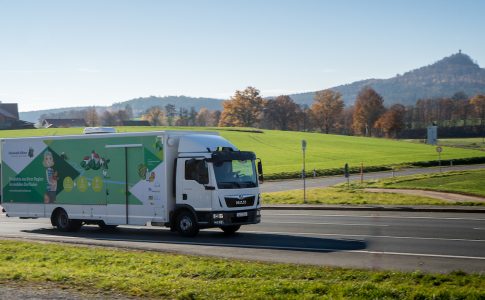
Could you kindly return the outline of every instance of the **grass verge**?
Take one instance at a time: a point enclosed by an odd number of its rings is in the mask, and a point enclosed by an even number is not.
[[[351,184],[349,187],[342,185],[332,187],[309,189],[306,194],[307,204],[324,204],[347,205],[412,205],[446,205],[485,206],[484,202],[461,202],[457,203],[428,197],[402,194],[397,195],[392,193],[375,193],[365,192],[360,185]],[[303,190],[291,190],[291,191],[267,193],[263,193],[263,204],[304,204],[303,199]],[[372,187],[371,184],[365,187]]]
[[[408,273],[385,271],[374,271],[295,265],[253,262],[138,251],[117,250],[94,247],[78,247],[65,245],[8,241],[2,240],[0,244],[0,255],[3,259],[0,268],[0,282],[21,284],[48,282],[62,288],[71,288],[92,293],[114,294],[119,293],[140,297],[151,297],[189,299],[232,299],[236,298],[265,299],[336,299],[347,298],[370,299],[480,299],[485,298],[485,276],[477,274],[468,274],[459,271],[448,274],[427,274],[419,272]]]
[[[386,179],[382,179],[377,181],[370,181],[365,183],[365,187],[391,188],[408,189],[418,189],[438,191],[457,193],[485,197],[485,170],[478,170],[474,171],[459,171],[405,176]]]

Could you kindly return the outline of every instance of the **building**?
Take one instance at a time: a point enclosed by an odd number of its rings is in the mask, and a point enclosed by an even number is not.
[[[125,126],[151,126],[149,122],[146,120],[124,120],[123,122],[122,120],[122,125]]]
[[[41,122],[41,126],[45,128],[59,128],[78,127],[86,127],[87,125],[85,120],[83,119],[45,119]]]
[[[13,129],[31,129],[35,128],[33,123],[27,122],[28,121],[19,120],[18,105],[17,103],[0,103],[0,129],[4,130]]]

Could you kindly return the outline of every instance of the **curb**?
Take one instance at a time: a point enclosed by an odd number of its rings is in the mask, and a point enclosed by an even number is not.
[[[370,206],[366,205],[358,206],[350,206],[344,205],[340,206],[318,205],[266,205],[261,208],[267,210],[335,210],[358,211],[377,211],[412,212],[436,212],[459,213],[485,213],[485,208],[479,208],[459,206],[444,207],[442,206],[425,206],[421,207],[415,206]]]

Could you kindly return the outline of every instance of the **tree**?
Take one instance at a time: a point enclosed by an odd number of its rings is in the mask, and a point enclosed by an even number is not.
[[[86,108],[85,116],[86,124],[87,122],[88,126],[98,126],[99,124],[99,117],[97,113],[96,109],[94,106],[87,109]]]
[[[157,106],[155,106],[148,109],[145,114],[142,115],[142,119],[147,121],[153,126],[159,126],[163,124],[163,120],[164,114],[162,110]]]
[[[268,128],[272,129],[287,130],[291,129],[295,130],[298,126],[298,115],[300,111],[300,107],[288,96],[282,95],[273,99],[266,101],[263,111],[264,111],[264,120]]]
[[[260,95],[260,91],[253,87],[248,87],[242,91],[237,90],[231,98],[223,103],[223,109],[220,120],[219,125],[224,126],[256,127],[260,121],[264,103],[263,99]]]
[[[355,133],[362,135],[368,136],[372,135],[372,129],[376,121],[381,115],[385,110],[383,104],[384,100],[375,90],[369,87],[364,87],[359,93],[356,99],[354,112],[353,119],[353,128]]]
[[[189,112],[186,108],[180,107],[179,110],[178,117],[175,123],[176,126],[188,126],[189,124]]]
[[[485,140],[485,128],[484,124],[485,120],[485,95],[481,94],[478,94],[471,99],[470,102],[474,107],[477,115],[480,119],[480,125],[482,133],[482,144]]]
[[[219,110],[214,110],[216,111],[212,111],[210,115],[210,121],[209,126],[219,126],[221,114],[221,111]]]
[[[338,92],[330,90],[317,91],[314,97],[314,101],[311,108],[312,114],[315,121],[315,125],[320,128],[321,131],[327,134],[329,133],[331,128],[335,128],[337,123],[339,120],[344,107],[344,103],[342,99],[342,95]]]
[[[167,120],[168,126],[173,126],[174,124],[174,120],[176,116],[176,109],[175,105],[171,104],[168,104],[164,106],[165,111],[165,115]]]
[[[404,106],[400,104],[394,104],[391,108],[379,117],[379,118],[375,123],[374,127],[383,131],[386,137],[390,138],[391,137],[396,137],[399,132],[404,128],[404,119],[406,110]]]
[[[104,126],[113,126],[117,125],[116,123],[116,119],[113,115],[112,113],[107,110],[105,111],[104,111],[101,117],[101,124]]]
[[[132,119],[134,116],[133,110],[131,106],[132,105],[127,104],[125,107],[126,117],[127,115],[127,120]]]
[[[203,107],[202,107],[197,114],[196,119],[195,125],[198,126],[209,126],[210,119],[211,117],[211,113],[207,108]]]
[[[123,121],[129,120],[129,115],[127,111],[125,110],[119,110],[115,112],[114,111],[113,115],[116,119],[116,123],[119,125],[122,125],[123,123]]]

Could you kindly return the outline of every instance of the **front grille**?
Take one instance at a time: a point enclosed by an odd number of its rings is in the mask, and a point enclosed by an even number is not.
[[[227,207],[231,208],[234,207],[242,207],[253,206],[254,204],[255,198],[254,194],[253,196],[248,196],[250,195],[241,197],[237,196],[231,196],[225,197],[225,199]]]

